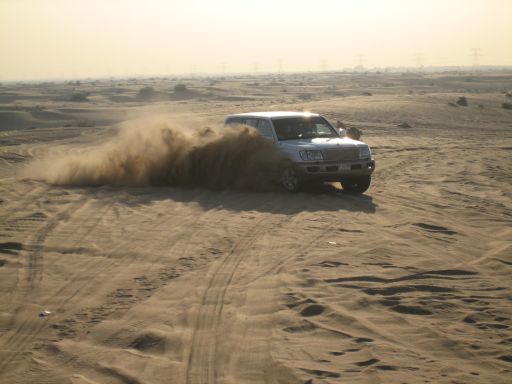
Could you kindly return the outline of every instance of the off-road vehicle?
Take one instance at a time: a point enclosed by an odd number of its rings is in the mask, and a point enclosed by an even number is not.
[[[256,112],[230,115],[225,118],[225,124],[230,125],[240,124],[253,127],[265,138],[275,143],[286,156],[280,167],[279,181],[284,188],[291,192],[295,192],[307,182],[340,182],[345,191],[356,193],[363,193],[369,188],[371,181],[371,175],[375,168],[375,163],[369,146],[363,142],[345,137],[329,123],[327,119],[315,113],[303,112]]]

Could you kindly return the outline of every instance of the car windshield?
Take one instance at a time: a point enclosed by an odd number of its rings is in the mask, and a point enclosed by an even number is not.
[[[325,119],[319,116],[307,116],[303,117],[277,118],[272,120],[277,136],[279,140],[290,140],[316,138],[334,138],[339,136],[336,132]]]

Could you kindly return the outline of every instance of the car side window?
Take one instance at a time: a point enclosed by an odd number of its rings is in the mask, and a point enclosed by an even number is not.
[[[251,126],[252,127],[257,128],[258,123],[258,119],[252,118],[247,118],[246,122],[245,120],[245,125]]]
[[[232,125],[243,124],[244,122],[242,118],[236,117],[231,117],[226,120],[226,125]]]
[[[256,128],[257,128],[261,135],[265,138],[269,140],[274,141],[274,137],[273,134],[272,129],[269,122],[267,120],[259,119],[258,120],[258,124]]]

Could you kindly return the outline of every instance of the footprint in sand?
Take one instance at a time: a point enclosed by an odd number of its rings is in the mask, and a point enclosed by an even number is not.
[[[427,231],[432,232],[442,233],[448,235],[454,235],[458,233],[455,231],[449,230],[448,228],[441,226],[434,225],[425,223],[413,223],[413,225]]]
[[[506,362],[512,363],[512,355],[503,355],[497,358],[499,359]]]
[[[389,371],[394,371],[398,370],[398,368],[390,365],[378,365],[374,367],[380,370]]]
[[[341,375],[335,372],[319,370],[309,369],[303,368],[299,368],[303,371],[307,373],[315,376],[319,378],[337,378]]]
[[[363,367],[364,367],[372,365],[380,361],[381,360],[375,359],[377,358],[373,358],[368,360],[354,363],[358,366]]]
[[[392,307],[391,308],[391,309],[399,313],[413,315],[430,315],[433,313],[432,312],[426,309],[418,307],[401,305],[397,305]]]
[[[343,262],[333,261],[326,260],[314,265],[314,266],[318,266],[328,268],[333,268],[341,266],[346,266],[350,264],[348,264]]]
[[[3,242],[5,243],[0,243],[0,253],[15,255],[19,253],[17,252],[23,249],[23,248],[22,244],[18,242]]]
[[[145,352],[158,353],[164,353],[166,348],[166,343],[165,338],[161,337],[161,336],[150,333],[146,333],[139,336],[132,341],[129,345],[129,347]]]
[[[313,304],[313,305],[308,306],[301,311],[300,314],[305,317],[317,316],[323,313],[325,309],[325,307],[321,305],[317,304]]]

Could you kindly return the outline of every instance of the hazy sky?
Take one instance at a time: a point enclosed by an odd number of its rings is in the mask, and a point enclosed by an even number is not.
[[[285,71],[331,70],[353,67],[360,62],[366,67],[433,65],[472,65],[474,59],[471,49],[479,48],[479,64],[512,64],[512,0],[226,0],[0,0],[0,80],[126,75],[135,74],[251,72]]]

